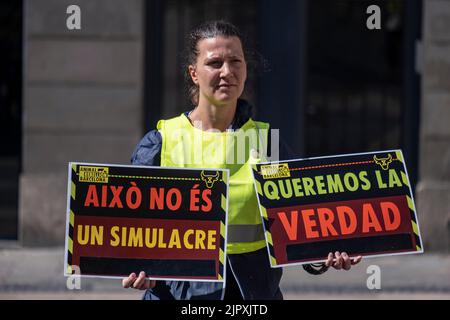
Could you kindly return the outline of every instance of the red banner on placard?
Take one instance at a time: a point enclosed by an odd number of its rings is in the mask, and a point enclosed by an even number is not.
[[[405,195],[384,198],[360,199],[351,201],[323,203],[319,207],[315,204],[272,209],[267,210],[268,217],[274,221],[271,227],[272,237],[276,238],[278,243],[274,250],[280,264],[287,263],[286,246],[292,244],[304,244],[327,240],[346,239],[375,236],[411,233],[412,227],[407,203]]]

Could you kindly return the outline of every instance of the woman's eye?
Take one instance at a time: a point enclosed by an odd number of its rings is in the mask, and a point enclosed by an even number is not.
[[[220,68],[222,66],[222,62],[220,61],[211,61],[213,62],[209,62],[208,65],[216,68]]]

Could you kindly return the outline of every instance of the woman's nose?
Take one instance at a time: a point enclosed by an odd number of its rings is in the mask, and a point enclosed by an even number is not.
[[[232,72],[230,66],[226,61],[225,63],[223,63],[221,70],[221,75],[222,77],[226,77],[230,75]]]

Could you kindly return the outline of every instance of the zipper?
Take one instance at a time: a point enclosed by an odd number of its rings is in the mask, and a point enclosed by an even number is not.
[[[235,280],[238,286],[241,293],[241,295],[244,301],[245,299],[245,295],[244,297],[243,291],[239,282],[233,270],[232,265],[228,257],[227,258],[230,268],[231,272],[232,273]],[[224,285],[224,291],[223,291],[225,294],[225,287]]]

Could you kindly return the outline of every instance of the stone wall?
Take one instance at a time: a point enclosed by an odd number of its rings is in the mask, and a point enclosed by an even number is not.
[[[423,57],[422,80],[421,124],[420,135],[419,183],[416,191],[420,225],[424,240],[424,251],[450,252],[450,0],[425,0],[424,4],[423,25]]]
[[[142,0],[25,0],[24,49],[23,158],[23,169],[20,181],[19,220],[19,235],[22,245],[64,245],[67,186],[67,166],[69,161],[77,161],[128,164],[132,151],[142,134],[143,45],[144,4]],[[68,30],[66,26],[67,7],[74,4],[81,8],[81,30]]]

